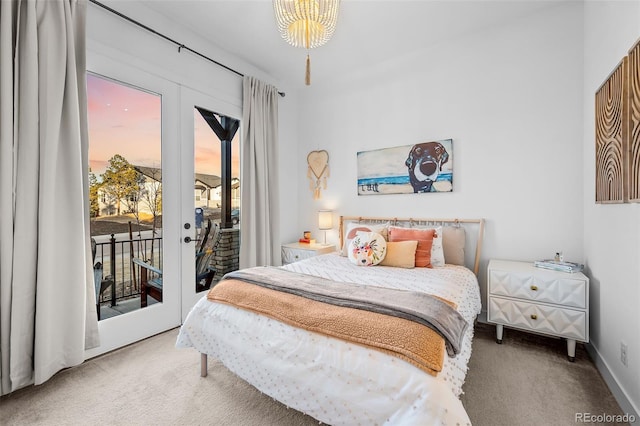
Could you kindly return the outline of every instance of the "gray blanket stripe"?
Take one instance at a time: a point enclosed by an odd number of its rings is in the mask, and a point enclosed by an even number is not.
[[[355,308],[394,316],[416,322],[431,328],[444,338],[448,355],[453,358],[460,350],[462,340],[468,324],[458,311],[440,299],[429,294],[405,290],[363,285],[363,284],[337,282],[320,277],[294,272],[279,268],[266,266],[250,268],[227,273],[222,279],[237,279],[264,287],[339,306]]]

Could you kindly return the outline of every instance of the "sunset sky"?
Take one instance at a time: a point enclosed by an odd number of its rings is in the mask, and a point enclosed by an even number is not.
[[[122,155],[130,164],[151,167],[161,167],[161,96],[122,84],[91,74],[87,74],[89,137],[89,164],[92,171],[100,181],[100,175],[105,171],[109,159],[116,154]],[[220,141],[194,107],[195,145],[195,172],[220,176]],[[236,178],[239,174],[239,161],[238,134],[233,141],[232,165],[232,175]]]

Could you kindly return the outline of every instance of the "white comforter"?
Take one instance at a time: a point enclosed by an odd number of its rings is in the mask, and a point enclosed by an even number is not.
[[[474,320],[482,308],[477,278],[468,268],[450,265],[433,269],[422,268],[406,269],[387,267],[358,267],[336,254],[328,254],[287,265],[285,269],[320,276],[338,281],[406,289],[434,294],[456,303],[459,311],[470,324],[465,334],[461,352],[455,358],[445,357],[443,369],[435,378],[404,361],[375,350],[290,326],[248,311],[202,299],[195,305],[183,324],[176,343],[176,347],[192,347],[221,361],[226,367],[261,391],[289,406],[331,425],[379,424],[410,425],[471,424],[459,399],[466,374],[471,348]]]

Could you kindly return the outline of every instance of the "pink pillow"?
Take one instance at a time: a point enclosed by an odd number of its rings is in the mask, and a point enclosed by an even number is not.
[[[435,230],[436,229],[426,229],[406,228],[390,226],[388,231],[389,241],[391,242],[404,241],[418,241],[415,257],[415,267],[423,267],[432,268],[431,261],[431,252]]]

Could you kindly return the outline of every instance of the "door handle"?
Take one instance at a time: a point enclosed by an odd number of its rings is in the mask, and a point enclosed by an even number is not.
[[[186,237],[184,237],[184,242],[186,243],[190,243],[192,240],[192,238],[188,236]]]

